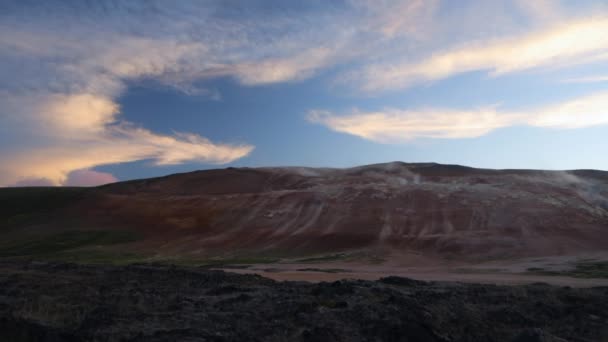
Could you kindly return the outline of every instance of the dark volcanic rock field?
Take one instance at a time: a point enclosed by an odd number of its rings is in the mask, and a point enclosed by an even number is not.
[[[7,341],[351,341],[608,341],[608,288],[577,289],[539,284],[515,287],[448,283],[428,283],[402,278],[391,277],[376,281],[345,281],[326,283],[277,282],[254,275],[239,275],[204,269],[153,265],[109,266],[87,266],[57,263],[20,263],[2,262],[0,266],[0,340]]]

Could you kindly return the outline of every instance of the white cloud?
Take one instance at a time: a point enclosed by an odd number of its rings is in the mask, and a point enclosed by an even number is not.
[[[556,104],[534,108],[523,111],[501,111],[493,107],[468,110],[440,109],[402,110],[390,109],[374,112],[356,112],[345,115],[339,115],[326,111],[311,111],[308,116],[309,121],[326,126],[335,131],[349,134],[380,143],[403,143],[418,138],[442,138],[446,139],[461,138],[472,138],[484,135],[496,129],[516,125],[524,125],[560,129],[573,129],[608,124],[608,92],[602,92]]]
[[[571,78],[563,80],[562,83],[593,83],[608,82],[608,75],[601,75],[599,76],[591,76],[583,77]],[[608,55],[607,58],[608,60]]]
[[[524,123],[532,126],[565,129],[573,129],[608,124],[608,92],[605,91],[594,94],[574,99],[564,102],[531,110],[526,116]]]
[[[492,108],[469,111],[461,111],[442,109],[431,109],[415,111],[389,109],[377,112],[355,113],[343,116],[338,116],[328,112],[318,111],[312,111],[309,115],[309,120],[327,126],[336,131],[352,134],[366,139],[384,143],[397,143],[425,137],[432,138],[463,138],[480,136],[505,125],[512,119],[500,115]]]
[[[363,70],[352,73],[348,80],[358,82],[364,90],[373,92],[382,90],[403,88],[418,83],[439,80],[461,73],[479,70],[487,70],[494,76],[542,67],[547,68],[596,61],[607,57],[608,49],[608,16],[593,17],[557,23],[550,28],[510,38],[469,43],[459,47],[433,53],[414,63],[408,58],[403,62],[366,65]]]

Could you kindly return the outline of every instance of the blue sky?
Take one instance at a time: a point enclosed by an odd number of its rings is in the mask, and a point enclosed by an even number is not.
[[[95,1],[1,2],[0,14],[0,185],[88,185],[216,167],[297,165],[342,167],[398,160],[409,162],[430,161],[493,168],[608,169],[608,34],[608,6],[602,1],[503,0],[481,1],[414,0],[392,1],[345,0],[340,2],[230,1],[137,1],[125,2]]]

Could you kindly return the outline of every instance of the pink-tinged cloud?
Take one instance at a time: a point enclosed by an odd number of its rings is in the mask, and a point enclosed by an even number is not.
[[[28,178],[19,181],[10,186],[23,187],[47,186],[53,186],[57,185],[53,183],[50,179],[44,178]]]
[[[63,185],[68,186],[96,186],[116,182],[119,180],[109,173],[95,171],[93,170],[82,169],[80,170],[76,170],[69,173],[66,180]]]

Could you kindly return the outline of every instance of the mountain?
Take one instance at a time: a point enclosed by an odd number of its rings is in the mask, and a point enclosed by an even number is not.
[[[262,168],[233,168],[198,171],[156,178],[121,182],[95,188],[12,188],[0,190],[1,225],[5,243],[0,244],[0,256],[18,256],[41,253],[77,255],[107,252],[162,257],[212,258],[223,255],[255,257],[295,257],[355,251],[380,251],[384,253],[414,253],[436,257],[469,260],[571,254],[608,248],[608,172],[592,170],[555,171],[479,169],[455,165],[392,162],[344,169],[296,167]]]

